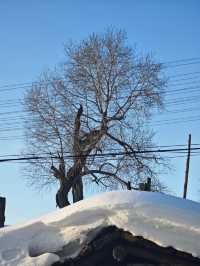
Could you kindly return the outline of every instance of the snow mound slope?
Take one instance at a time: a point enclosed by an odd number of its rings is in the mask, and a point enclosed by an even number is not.
[[[158,193],[149,192],[127,191],[114,191],[101,194],[97,196],[84,200],[72,205],[44,216],[36,220],[23,224],[4,228],[0,230],[0,265],[41,266],[48,266],[55,262],[60,260],[59,254],[64,254],[65,257],[74,257],[78,255],[84,244],[92,240],[102,227],[113,225],[130,232],[134,235],[141,236],[162,246],[172,246],[176,249],[190,253],[195,256],[200,257],[200,204],[189,200],[184,200],[179,198]]]

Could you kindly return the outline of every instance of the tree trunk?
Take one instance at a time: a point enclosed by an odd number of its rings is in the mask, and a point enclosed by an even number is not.
[[[75,160],[74,165],[68,170],[67,175],[65,175],[65,171],[59,165],[59,169],[53,166],[50,168],[54,171],[54,175],[60,182],[60,187],[57,193],[56,194],[56,203],[59,208],[62,208],[67,206],[71,204],[68,200],[68,194],[71,189],[72,189],[73,202],[75,202],[79,201],[83,199],[83,184],[81,176],[81,172],[86,160],[86,157],[83,158]]]
[[[62,181],[59,189],[57,193],[56,194],[56,203],[59,208],[62,208],[67,206],[71,204],[70,203],[68,199],[69,187],[68,182],[69,181],[65,180],[63,181]]]
[[[79,201],[83,199],[83,184],[81,176],[80,178],[78,178],[76,183],[74,184],[72,188],[73,202],[75,202]]]

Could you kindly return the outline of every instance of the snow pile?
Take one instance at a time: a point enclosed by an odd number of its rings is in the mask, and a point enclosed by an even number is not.
[[[194,255],[200,257],[200,204],[195,202],[174,197],[158,193],[131,191],[117,191],[113,192],[108,192],[77,203],[31,222],[17,226],[8,227],[0,230],[0,265],[41,266],[43,265],[48,266],[55,262],[60,260],[60,256],[65,257],[76,257],[85,243],[91,241],[101,228],[109,225],[113,225],[130,232],[134,235],[141,236],[162,246],[172,246],[178,250],[185,251]]]

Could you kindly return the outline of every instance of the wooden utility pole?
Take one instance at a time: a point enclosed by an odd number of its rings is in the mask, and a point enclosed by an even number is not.
[[[0,227],[4,227],[5,218],[5,214],[6,200],[4,197],[0,197]]]
[[[188,143],[188,151],[186,165],[185,176],[184,189],[183,194],[183,198],[186,199],[187,193],[188,180],[189,172],[190,159],[191,147],[191,134],[189,134]]]

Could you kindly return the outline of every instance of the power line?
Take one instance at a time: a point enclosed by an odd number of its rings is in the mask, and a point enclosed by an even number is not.
[[[188,76],[199,74],[200,74],[200,71],[196,71],[192,72],[186,73],[177,74],[169,76],[169,78],[183,77]]]
[[[197,108],[191,108],[179,109],[167,110],[166,108],[165,112],[167,113],[162,112],[164,113],[159,113],[159,115],[164,115],[175,114],[179,113],[188,112],[200,111],[200,107],[195,107]]]
[[[155,148],[160,148],[158,149],[164,148],[181,147],[187,147],[187,145],[185,144],[174,144],[172,145],[158,145],[150,146],[146,146],[146,149]],[[5,155],[0,155],[0,158],[7,157],[18,157],[22,155],[20,154],[3,154]],[[119,153],[120,152],[124,152],[120,149],[113,148],[109,148],[109,151],[114,151]],[[48,152],[44,152],[39,154],[42,155],[40,154],[45,155],[53,155],[58,153],[56,152],[50,152],[52,153]],[[25,153],[27,154],[23,154],[23,156],[39,156],[35,153]],[[200,146],[200,143],[193,143],[195,144],[191,144],[191,146]],[[68,152],[64,151],[63,154],[70,154],[72,153]],[[181,152],[183,152],[182,150]]]
[[[199,119],[195,119],[183,120],[179,120],[171,122],[161,123],[156,124],[152,124],[152,126],[159,126],[170,125],[174,124],[175,125],[183,123],[193,122],[200,121],[200,117]]]
[[[175,89],[164,92],[166,93],[164,94],[168,96],[174,94],[178,94],[182,92],[187,92],[199,90],[200,87],[198,86],[192,86],[183,88],[179,89]],[[21,102],[21,101],[20,97],[19,99],[3,101],[0,102],[0,107],[8,107],[6,106],[11,105],[13,107],[19,106],[16,104]],[[190,83],[181,83],[177,84],[173,84],[173,86],[180,86],[189,85]],[[127,97],[128,96],[123,96],[119,98],[122,99],[126,99]],[[196,81],[198,82],[193,82],[193,84],[198,84],[200,81]],[[9,85],[5,85],[1,87],[7,87],[11,85]],[[21,84],[28,84],[26,83],[18,83]],[[39,83],[39,82],[35,84],[41,84],[43,83]],[[12,88],[10,89],[16,89],[16,87]],[[43,84],[48,84],[46,83],[48,82],[44,83]],[[169,84],[168,88],[170,86]],[[192,73],[187,73],[190,74]]]
[[[174,105],[174,104],[179,105],[187,103],[187,105],[190,103],[195,103],[199,102],[200,96],[199,98],[200,95],[194,95],[196,96],[188,97],[184,97],[170,100],[168,99],[165,103],[167,106]],[[166,92],[166,95],[169,96],[173,94],[178,94],[184,92],[190,93],[191,92],[199,91],[200,87],[196,86],[198,87],[187,87],[179,89],[171,90]],[[21,111],[17,110],[16,111],[2,112],[1,111],[0,116],[3,115],[10,115],[18,113],[27,114],[25,111]],[[8,107],[8,104],[12,105],[12,107],[17,106],[17,105],[12,104],[17,102],[13,101],[11,103],[10,99],[9,101],[2,103],[4,102],[0,102],[0,106],[3,107]],[[15,123],[19,122],[19,117],[13,116],[12,118],[8,118],[6,117],[0,120],[1,121],[5,120],[7,121],[11,120],[14,121],[18,121]],[[8,128],[1,128],[0,132],[4,132],[8,130],[8,131],[15,130],[22,130],[18,127],[19,128],[14,128],[10,127]],[[197,120],[193,118],[189,120],[184,120],[185,118],[181,121],[181,123],[186,122],[198,121],[200,119],[197,119]],[[187,73],[181,75],[188,75],[196,73],[200,73],[200,72],[190,72],[192,73]],[[12,123],[4,123],[4,125],[8,125],[12,126],[16,124]],[[21,116],[20,119],[22,122],[25,121],[25,117]],[[179,112],[183,111],[180,108]],[[27,86],[27,83],[20,83],[22,84],[26,84]],[[183,85],[184,85],[184,83],[180,84]],[[186,109],[183,110],[186,112]],[[162,121],[157,121],[160,122],[164,122]],[[127,97],[123,97],[124,99]],[[191,111],[193,110],[191,109],[190,109]]]
[[[198,62],[192,62],[184,63],[173,65],[165,65],[165,68],[171,68],[185,66],[197,64],[200,64],[200,61],[196,61]]]
[[[161,153],[166,153],[178,151],[188,151],[188,148],[178,148],[174,149],[162,149],[144,150],[139,150],[127,152],[111,152],[99,154],[90,154],[86,156],[88,157],[102,158],[105,157],[112,157],[128,155],[144,154]],[[28,157],[12,158],[0,159],[0,163],[4,162],[19,161],[40,160],[51,159],[59,159],[59,157],[57,156],[52,156],[48,157],[42,156],[30,156],[32,157]],[[85,156],[81,155],[80,156],[69,155],[63,157],[66,159],[85,158]],[[191,148],[191,151],[198,150],[200,150],[200,147],[195,147],[197,148]]]
[[[168,64],[173,64],[176,63],[174,64],[178,63],[192,61],[197,61],[198,60],[199,62],[200,58],[200,57],[193,57],[191,58],[181,59],[169,61],[166,61],[162,63],[167,65]]]
[[[46,81],[42,82],[38,81],[35,81],[31,82],[25,82],[19,83],[5,84],[0,86],[0,89],[4,89],[0,91],[4,91],[15,90],[21,88],[27,88],[36,85],[47,85],[52,83],[52,81]],[[163,62],[161,63],[164,65],[168,68],[173,67],[171,68],[176,67],[183,66],[193,64],[199,64],[200,62],[200,57],[192,57],[194,58],[189,58],[176,60]],[[186,73],[182,74],[178,74],[170,76],[172,78],[180,76],[185,76],[189,75],[200,74],[199,70],[194,72]],[[175,64],[177,63],[182,63],[180,64]],[[62,79],[58,79],[56,80],[61,80]],[[53,79],[55,80],[57,79]]]
[[[200,115],[198,116],[193,116],[185,117],[181,117],[173,119],[166,119],[155,121],[153,122],[156,123],[165,122],[169,122],[174,121],[175,122],[181,120],[181,121],[191,119],[195,119],[199,120],[200,119]]]
[[[181,94],[183,92],[189,93],[191,92],[200,91],[200,84],[199,82],[199,86],[191,86],[178,89],[171,89],[166,91],[165,94],[167,96],[168,96],[176,94]],[[10,105],[13,107],[19,106],[17,104],[17,103],[21,104],[21,99],[19,98],[15,100],[14,100],[0,101],[0,107],[6,107]],[[121,96],[117,98],[119,99],[127,99],[127,98],[129,95],[125,96]],[[7,112],[7,114],[11,113],[10,114],[18,112],[22,112],[26,113],[26,111],[14,111],[12,112]],[[134,90],[135,92],[140,91],[138,92],[143,92],[140,90]],[[2,112],[4,113],[0,113],[0,115],[2,114],[6,114],[6,112]],[[183,85],[184,85],[184,83],[180,84]],[[154,94],[153,92],[152,95]]]

